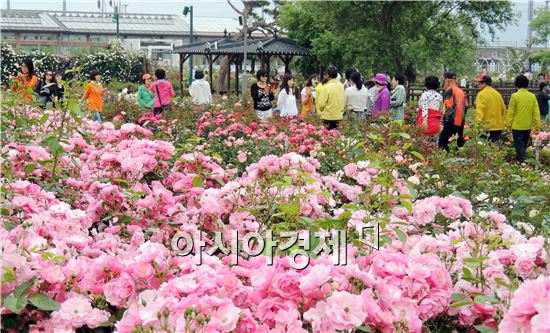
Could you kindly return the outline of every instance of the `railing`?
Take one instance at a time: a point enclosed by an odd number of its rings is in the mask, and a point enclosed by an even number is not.
[[[507,107],[508,106],[511,95],[517,91],[516,87],[512,87],[507,85],[500,86],[496,85],[494,87],[502,96]],[[463,88],[469,105],[472,106],[475,104],[475,100],[477,95],[480,90],[479,88]],[[425,89],[410,87],[408,91],[407,97],[408,101],[418,101],[420,97]],[[531,86],[527,89],[532,93],[537,94],[539,89]],[[440,91],[441,94],[444,91]]]

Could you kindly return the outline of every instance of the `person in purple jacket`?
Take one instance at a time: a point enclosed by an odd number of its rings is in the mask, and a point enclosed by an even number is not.
[[[171,98],[175,96],[175,93],[172,85],[169,81],[165,80],[166,74],[165,69],[160,68],[155,71],[155,75],[156,79],[151,85],[150,89],[154,94],[154,106],[153,110],[155,115],[159,114],[166,110],[171,110]]]
[[[389,116],[390,104],[390,99],[391,95],[387,87],[386,75],[382,73],[377,73],[373,79],[376,87],[377,93],[375,97],[372,112],[372,117],[377,118],[381,116]]]

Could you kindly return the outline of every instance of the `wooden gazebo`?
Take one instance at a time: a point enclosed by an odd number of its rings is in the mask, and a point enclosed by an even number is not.
[[[257,58],[259,59],[261,68],[265,68],[270,73],[270,59],[275,56],[280,58],[285,65],[285,72],[290,72],[289,64],[295,56],[310,56],[309,49],[298,46],[294,40],[284,37],[273,36],[259,39],[249,40],[245,48],[244,41],[226,38],[211,40],[201,42],[182,46],[174,48],[172,53],[178,53],[180,57],[179,62],[180,73],[183,73],[183,64],[191,55],[201,55],[205,56],[208,62],[209,70],[209,79],[212,84],[212,71],[213,63],[221,56],[229,56],[227,80],[227,93],[230,94],[230,87],[231,83],[230,76],[230,66],[234,63],[236,72],[235,78],[236,90],[238,94],[238,73],[242,70],[243,60],[245,49],[247,54],[247,58],[251,59],[251,71],[255,73],[255,63]],[[180,75],[180,85],[181,93],[183,93],[183,75]]]

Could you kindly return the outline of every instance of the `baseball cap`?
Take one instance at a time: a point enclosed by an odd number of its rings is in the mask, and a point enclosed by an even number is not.
[[[492,83],[492,79],[489,75],[485,74],[479,74],[481,75],[477,78],[473,80],[480,83],[490,84]]]
[[[444,74],[444,78],[447,79],[456,79],[457,77],[455,73],[449,71]]]

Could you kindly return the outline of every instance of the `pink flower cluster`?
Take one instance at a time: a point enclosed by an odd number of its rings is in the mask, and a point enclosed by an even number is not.
[[[550,332],[550,277],[539,276],[537,279],[526,281],[514,292],[509,309],[500,323],[498,328],[500,332],[537,333],[545,333]]]

